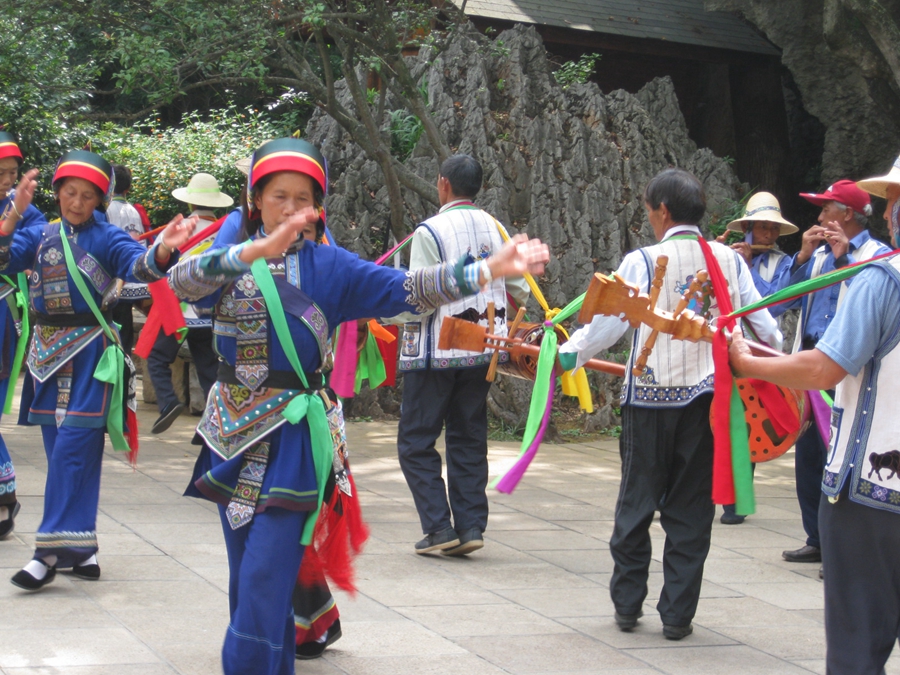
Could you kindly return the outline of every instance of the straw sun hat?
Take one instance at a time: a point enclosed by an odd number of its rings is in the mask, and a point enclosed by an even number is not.
[[[191,178],[187,187],[173,190],[171,194],[177,199],[192,205],[214,208],[231,206],[234,202],[232,198],[220,191],[217,179],[212,175],[205,173],[198,173]]]
[[[799,228],[782,217],[779,202],[775,196],[767,192],[758,192],[749,199],[746,205],[744,215],[740,218],[730,222],[727,227],[728,230],[742,232],[741,223],[747,223],[751,224],[755,221],[762,221],[778,223],[781,227],[779,236],[796,233]]]
[[[900,156],[894,162],[892,168],[886,175],[856,182],[856,186],[868,193],[879,197],[886,198],[887,188],[892,185],[896,186],[900,186]]]

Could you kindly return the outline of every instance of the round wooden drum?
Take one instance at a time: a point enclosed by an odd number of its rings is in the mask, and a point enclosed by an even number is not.
[[[510,353],[508,362],[497,365],[498,372],[514,377],[534,381],[536,377],[537,365],[537,357],[522,352],[514,348]],[[543,324],[521,322],[518,327],[516,333],[510,337],[520,338],[524,344],[533,345],[539,347],[544,334]],[[556,331],[560,345],[565,340],[565,336],[561,328],[557,326]]]
[[[810,405],[806,392],[778,386],[776,387],[780,396],[780,404],[786,406],[800,421],[799,431],[782,435],[777,432],[756,390],[749,379],[738,378],[736,382],[745,412],[745,418],[748,429],[751,462],[765,462],[781,456],[791,448],[799,437],[808,427],[810,420]],[[714,417],[711,409],[710,423],[713,424]]]

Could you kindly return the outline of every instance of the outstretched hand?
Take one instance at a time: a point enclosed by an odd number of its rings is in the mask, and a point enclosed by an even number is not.
[[[281,255],[299,238],[306,225],[317,221],[320,213],[312,207],[307,207],[291,216],[276,227],[274,231],[253,241],[242,250],[239,256],[243,262],[250,263],[259,258],[269,258]]]
[[[182,246],[189,240],[195,229],[198,219],[195,215],[185,219],[181,214],[177,214],[167,225],[160,235],[158,240],[164,247],[170,251],[174,251]]]
[[[527,273],[534,275],[539,275],[543,273],[545,265],[550,261],[549,247],[538,239],[531,239],[525,234],[517,234],[504,244],[499,252],[487,260],[492,276],[496,278],[511,276],[521,276]]]
[[[11,234],[15,229],[15,224],[25,211],[31,204],[38,184],[36,179],[39,174],[38,169],[31,169],[24,174],[16,187],[12,213],[7,214],[7,220],[0,224],[0,233],[7,235]],[[11,219],[10,227],[6,228],[6,223]]]

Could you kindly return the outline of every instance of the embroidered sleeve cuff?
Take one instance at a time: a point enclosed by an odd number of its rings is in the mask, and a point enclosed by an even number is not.
[[[247,272],[251,269],[251,265],[240,260],[239,256],[244,247],[249,244],[249,241],[224,249],[220,249],[202,256],[202,261],[200,266],[204,273],[212,275],[223,275],[233,277],[237,277]]]
[[[179,254],[176,250],[171,253],[167,262],[161,265],[155,260],[158,243],[149,249],[135,261],[132,271],[133,276],[139,281],[143,283],[151,283],[165,277],[168,270],[175,266],[178,262],[179,258]]]

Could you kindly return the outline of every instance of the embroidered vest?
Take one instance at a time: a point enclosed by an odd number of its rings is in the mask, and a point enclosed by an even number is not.
[[[705,342],[691,343],[660,334],[642,375],[633,377],[631,370],[635,356],[639,354],[651,331],[645,324],[634,332],[632,350],[623,390],[623,403],[644,407],[682,407],[701,394],[712,392],[714,367],[711,344]],[[662,243],[641,249],[647,265],[648,279],[653,280],[656,261],[659,255],[666,255],[670,258],[656,308],[672,312],[698,271],[706,269],[705,259],[695,235],[677,235]],[[710,245],[721,266],[734,306],[740,307],[738,269],[734,250],[711,241]],[[711,294],[711,285],[708,281],[703,287],[701,298],[692,300],[689,309],[709,319],[720,315],[718,304]]]
[[[792,354],[801,351],[802,340],[812,296],[805,296],[802,302],[800,319],[797,328],[792,349]],[[809,277],[810,279],[820,276],[830,249],[829,247],[824,246],[814,250],[812,265]],[[881,246],[880,242],[871,238],[853,252],[857,261],[867,260],[875,256]],[[841,283],[838,299],[838,308],[846,291],[847,281]]]
[[[44,227],[43,236],[38,248],[29,282],[29,298],[32,309],[37,313],[34,335],[28,357],[29,370],[38,381],[43,382],[103,332],[92,320],[81,326],[59,326],[42,323],[41,316],[53,317],[74,316],[71,292],[61,241],[62,228],[58,221]],[[103,299],[114,289],[114,280],[98,261],[70,239],[70,245],[77,267],[82,271],[90,286]],[[37,299],[43,299],[44,314],[38,312]]]
[[[217,333],[234,337],[237,341],[235,373],[238,383],[216,382],[212,389],[198,431],[217,454],[226,460],[236,456],[286,422],[280,413],[301,390],[265,386],[269,371],[269,343],[275,336],[268,317],[265,301],[252,273],[248,272],[225,287],[215,310],[215,329]],[[285,279],[285,257],[268,260],[286,314],[301,320],[316,338],[322,362],[326,359],[329,328],[324,314],[308,295]]]
[[[467,351],[438,349],[439,336],[443,317],[450,316],[464,318],[484,326],[488,326],[486,311],[489,300],[494,302],[496,311],[492,334],[507,336],[506,289],[504,280],[500,279],[491,283],[484,292],[467,297],[439,308],[421,320],[404,324],[400,350],[399,367],[401,371],[473,367],[490,363],[491,351],[480,354]],[[458,206],[440,213],[421,224],[433,237],[438,247],[441,261],[454,261],[466,254],[474,261],[486,258],[499,250],[504,245],[496,222],[489,214],[473,206]],[[508,355],[501,352],[501,361],[507,361]]]
[[[900,436],[900,418],[896,411],[896,400],[890,390],[900,379],[900,349],[896,348],[900,340],[900,327],[897,327],[887,343],[880,348],[857,376],[848,376],[838,384],[831,416],[831,438],[826,465],[823,476],[823,492],[830,497],[837,496],[849,478],[849,497],[855,502],[881,509],[900,513],[900,452],[897,441]],[[900,259],[894,257],[882,264],[889,272],[890,282],[900,287]]]

